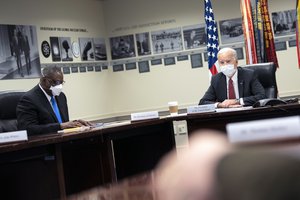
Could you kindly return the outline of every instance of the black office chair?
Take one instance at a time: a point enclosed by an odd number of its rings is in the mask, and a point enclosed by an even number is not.
[[[0,133],[3,132],[16,131],[18,130],[17,125],[16,108],[19,101],[25,92],[17,91],[10,91],[8,92],[0,92]]]
[[[243,67],[254,70],[256,73],[260,82],[264,88],[265,90],[265,94],[268,99],[271,98],[277,98],[278,89],[277,88],[276,77],[275,72],[276,74],[276,66],[271,62],[267,63],[265,63],[251,64],[243,66]]]

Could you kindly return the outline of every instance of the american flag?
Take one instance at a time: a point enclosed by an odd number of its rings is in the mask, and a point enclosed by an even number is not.
[[[204,0],[205,2],[205,20],[206,24],[207,40],[207,48],[208,62],[208,66],[211,73],[213,75],[217,73],[218,73],[216,65],[217,59],[217,54],[219,50],[218,33],[216,21],[214,20],[214,16],[212,7],[211,2],[210,0]]]

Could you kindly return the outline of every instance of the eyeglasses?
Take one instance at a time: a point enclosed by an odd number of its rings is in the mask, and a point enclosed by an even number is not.
[[[46,78],[51,81],[51,85],[54,86],[56,86],[62,84],[62,86],[65,82],[66,81],[57,80],[53,80],[49,78]]]

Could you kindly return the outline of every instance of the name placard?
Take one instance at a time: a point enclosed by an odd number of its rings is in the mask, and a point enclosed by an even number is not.
[[[269,141],[287,139],[300,138],[300,116],[295,116],[291,117],[288,117],[271,119],[251,121],[227,124],[226,128],[230,143],[239,143],[252,142]]]
[[[152,119],[159,118],[159,116],[158,111],[149,111],[151,112],[146,112],[132,113],[131,116],[131,121],[135,121],[142,120]]]
[[[203,105],[191,106],[187,108],[187,113],[190,114],[202,113],[207,112],[215,112],[216,108],[215,110],[215,105],[213,104],[206,104],[208,105]]]
[[[20,141],[26,141],[28,140],[27,131],[25,130],[21,130],[23,131],[17,131],[2,133],[0,135],[0,141],[1,145],[2,143],[6,143]]]

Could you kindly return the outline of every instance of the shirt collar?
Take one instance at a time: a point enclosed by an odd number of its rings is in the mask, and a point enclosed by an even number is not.
[[[51,100],[51,96],[47,94],[40,84],[39,85],[40,89],[41,89],[50,103]]]

